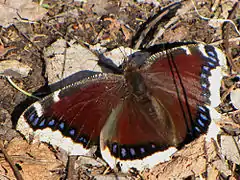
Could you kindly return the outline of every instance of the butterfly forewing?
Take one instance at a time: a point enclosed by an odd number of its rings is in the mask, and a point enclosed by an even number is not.
[[[32,131],[28,129],[34,129],[33,135],[39,137],[41,141],[49,142],[51,144],[56,145],[68,150],[70,154],[77,154],[72,150],[64,147],[63,137],[58,141],[55,136],[52,135],[53,132],[59,136],[59,132],[70,141],[72,141],[72,144],[78,143],[85,148],[89,148],[93,144],[97,144],[100,132],[108,117],[111,111],[119,102],[121,98],[123,90],[123,76],[112,76],[98,75],[98,77],[91,78],[74,84],[61,90],[57,91],[43,99],[42,101],[35,103],[24,112],[18,123],[17,129],[28,137]],[[29,127],[25,126],[29,123]]]

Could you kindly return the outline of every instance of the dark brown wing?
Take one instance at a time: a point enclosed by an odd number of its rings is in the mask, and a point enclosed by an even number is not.
[[[219,101],[220,96],[219,92],[222,75],[221,66],[225,65],[226,61],[224,54],[214,47],[210,46],[199,45],[195,47],[189,46],[180,47],[171,50],[166,53],[164,52],[153,55],[147,62],[147,65],[140,70],[140,72],[147,90],[145,97],[141,100],[133,95],[127,98],[115,108],[114,108],[101,133],[101,148],[103,156],[112,167],[119,161],[123,170],[127,170],[131,166],[141,169],[146,166],[153,166],[156,159],[156,163],[169,159],[170,154],[175,152],[174,147],[179,147],[185,143],[195,138],[200,134],[206,132],[211,121],[209,110],[209,106],[216,105]],[[210,85],[213,83],[214,87]]]
[[[49,142],[50,144],[59,146],[74,154],[85,154],[73,147],[76,145],[74,144],[79,143],[81,147],[80,149],[89,148],[90,145],[98,143],[100,132],[105,123],[107,118],[111,112],[111,109],[115,107],[119,102],[123,91],[122,86],[124,81],[122,76],[108,75],[97,75],[97,77],[79,82],[72,85],[61,90],[57,91],[40,101],[35,103],[26,110],[21,117],[16,128],[28,138],[34,129],[33,134],[39,137],[41,141]]]

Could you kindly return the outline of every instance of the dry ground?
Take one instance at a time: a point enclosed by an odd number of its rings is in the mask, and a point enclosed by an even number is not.
[[[213,143],[205,144],[202,137],[193,142],[174,155],[173,160],[159,165],[154,169],[137,174],[133,173],[127,175],[106,170],[107,166],[99,159],[91,159],[78,158],[73,169],[67,167],[67,156],[62,152],[57,152],[44,144],[35,144],[29,145],[13,128],[17,119],[24,109],[36,99],[27,97],[16,89],[2,76],[0,80],[0,138],[6,152],[17,167],[24,179],[64,179],[68,178],[73,179],[164,179],[172,178],[183,179],[207,178],[207,176],[211,179],[238,179],[240,171],[239,162],[239,151],[234,151],[233,156],[225,153],[236,148],[233,143],[239,140],[239,111],[233,109],[229,104],[229,93],[239,85],[236,74],[240,72],[240,47],[240,36],[234,28],[233,24],[221,21],[216,19],[230,19],[239,30],[240,26],[240,4],[233,0],[211,1],[206,0],[180,1],[176,3],[166,0],[160,2],[154,1],[148,1],[141,3],[129,0],[106,0],[79,2],[56,0],[47,0],[43,2],[47,12],[40,12],[33,10],[29,13],[34,15],[29,22],[30,14],[23,18],[15,17],[9,19],[7,25],[0,24],[0,62],[6,60],[16,60],[32,68],[28,76],[24,77],[16,76],[12,78],[19,87],[31,93],[38,90],[38,95],[49,93],[48,85],[49,81],[49,73],[47,65],[47,59],[45,50],[60,39],[64,39],[69,45],[63,44],[64,49],[68,48],[74,44],[79,44],[93,51],[96,47],[103,51],[109,51],[123,46],[137,49],[144,48],[150,44],[180,41],[199,41],[215,45],[222,49],[228,57],[230,66],[228,77],[224,80],[222,93],[225,97],[219,109],[222,113],[233,112],[227,116],[230,123],[226,126],[224,122],[220,125],[225,127],[226,140],[230,138],[225,148],[231,146],[229,150],[222,149],[224,142],[221,137],[222,148]],[[10,167],[9,161],[0,153],[0,179],[17,179]],[[54,69],[60,72],[57,76],[61,79],[62,69]],[[193,1],[199,13],[194,9]],[[59,54],[63,55],[62,50]],[[19,10],[20,15],[23,12]]]

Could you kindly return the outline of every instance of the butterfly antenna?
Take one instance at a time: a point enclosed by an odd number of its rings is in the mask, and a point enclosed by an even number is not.
[[[181,78],[178,71],[177,72],[176,64],[174,63],[174,59],[170,50],[169,54],[166,49],[166,53],[168,61],[168,62],[172,76],[173,76],[173,80],[176,90],[180,106],[181,109],[185,120],[186,128],[187,126],[187,131],[190,132],[190,130],[187,120],[187,116],[184,109],[184,105],[181,100],[180,93],[176,80],[176,77],[174,71],[174,67],[177,73],[178,78],[180,79],[180,83],[182,87],[183,91],[184,97],[186,100],[187,108],[189,112],[189,110],[188,105],[186,97],[186,93],[184,89],[183,84],[181,82]],[[190,114],[190,118],[191,120],[191,116]],[[175,65],[171,65],[174,64],[175,64]]]

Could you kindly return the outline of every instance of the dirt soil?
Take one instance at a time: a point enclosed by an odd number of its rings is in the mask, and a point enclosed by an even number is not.
[[[169,0],[158,1],[148,0],[139,2],[128,0],[102,0],[96,1],[92,0],[80,1],[46,0],[42,4],[47,12],[39,15],[36,10],[31,10],[39,17],[30,21],[27,16],[23,19],[14,17],[14,21],[8,25],[0,25],[0,62],[7,60],[16,60],[32,69],[27,76],[15,75],[14,67],[10,65],[12,80],[19,87],[30,93],[37,91],[36,95],[41,97],[49,93],[49,72],[47,68],[47,59],[57,55],[57,54],[46,56],[45,50],[60,39],[64,39],[66,43],[64,48],[68,48],[74,44],[79,44],[96,54],[95,48],[103,52],[107,52],[122,46],[134,49],[143,49],[153,44],[181,41],[195,41],[215,45],[224,51],[228,58],[230,66],[228,76],[223,82],[222,95],[226,96],[218,110],[224,113],[232,111],[228,116],[231,123],[226,127],[224,122],[220,125],[225,128],[224,133],[238,139],[235,144],[238,144],[240,115],[239,110],[233,109],[229,102],[229,95],[233,89],[239,88],[240,58],[240,33],[235,30],[240,28],[240,6],[238,2],[233,0],[212,1],[206,0],[190,0],[174,2]],[[205,144],[202,137],[184,147],[181,151],[175,154],[172,161],[160,164],[153,169],[142,172],[133,172],[126,174],[110,170],[100,157],[95,156],[89,159],[74,158],[70,162],[64,152],[56,150],[43,143],[28,144],[19,133],[13,129],[20,114],[36,99],[27,96],[12,86],[5,78],[7,74],[2,73],[0,68],[0,123],[1,150],[9,155],[11,160],[7,160],[1,152],[0,157],[0,179],[16,179],[17,175],[10,166],[9,161],[16,165],[16,171],[20,172],[24,179],[113,179],[193,179],[197,178],[224,179],[239,179],[240,167],[238,161],[221,154],[223,150],[214,142]],[[232,23],[224,22],[223,19],[230,19]],[[61,75],[64,68],[56,70]],[[196,4],[194,9],[193,2]]]

